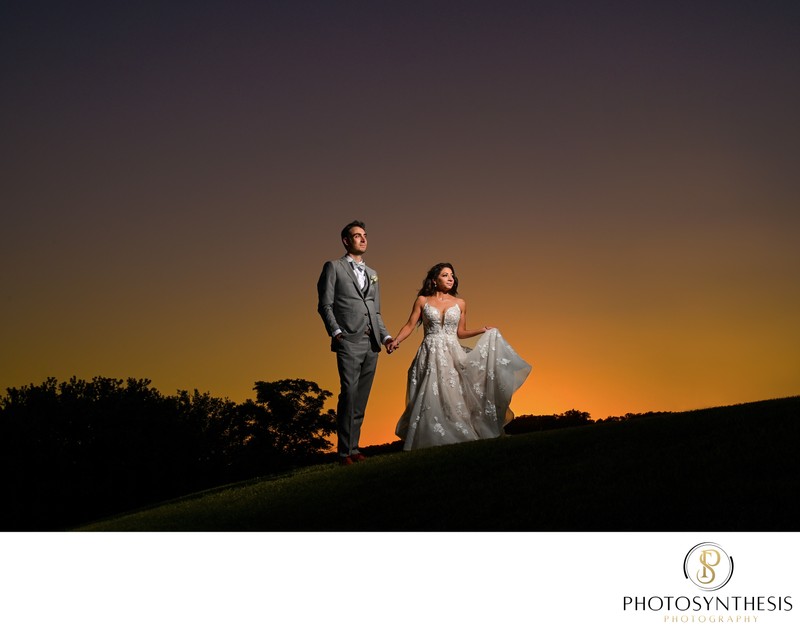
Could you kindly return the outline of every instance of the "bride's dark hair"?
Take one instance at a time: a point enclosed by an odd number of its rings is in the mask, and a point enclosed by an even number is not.
[[[450,295],[457,296],[458,280],[453,265],[447,262],[443,262],[435,265],[428,271],[421,288],[418,293],[418,296],[433,296],[436,292],[436,281],[443,268],[449,268],[453,273],[453,278],[454,282],[452,288],[449,292]]]

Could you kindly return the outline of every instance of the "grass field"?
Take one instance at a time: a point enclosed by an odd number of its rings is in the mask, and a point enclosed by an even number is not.
[[[709,531],[793,531],[799,528],[794,506],[800,487],[800,459],[796,453],[800,432],[800,396],[689,412],[657,414],[623,421],[533,433],[413,452],[378,455],[350,468],[324,463],[287,474],[218,488],[82,527],[86,531]]]

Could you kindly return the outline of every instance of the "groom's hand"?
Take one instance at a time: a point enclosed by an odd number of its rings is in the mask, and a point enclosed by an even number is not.
[[[395,350],[396,346],[393,339],[391,338],[387,338],[384,343],[384,345],[388,354],[390,354]]]

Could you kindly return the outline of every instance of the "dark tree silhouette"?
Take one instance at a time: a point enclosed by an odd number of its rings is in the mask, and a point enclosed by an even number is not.
[[[328,391],[322,389],[315,383],[300,379],[287,379],[269,383],[261,381],[256,382],[254,389],[257,393],[257,404],[262,405],[266,413],[264,417],[268,424],[270,433],[274,436],[277,448],[291,458],[303,459],[329,448],[333,445],[325,438],[334,432],[336,428],[335,412],[331,410],[323,411],[324,403],[332,394]]]
[[[41,384],[8,389],[0,401],[0,489],[7,500],[1,528],[7,530],[63,529],[89,520],[226,483],[283,470],[317,459],[331,445],[325,438],[335,429],[334,412],[322,410],[329,393],[310,381],[292,380],[256,383],[257,400],[240,404],[197,392],[179,391],[176,396],[163,397],[146,379],[117,379],[97,377],[87,381],[74,378],[62,383],[51,377]]]
[[[4,485],[13,480],[14,509],[7,525],[26,524],[33,528],[45,528],[70,522],[87,513],[124,509],[157,498],[164,498],[184,487],[175,471],[182,471],[183,444],[173,406],[145,380],[128,379],[123,386],[123,380],[97,377],[88,382],[74,378],[59,385],[52,377],[40,385],[32,385],[10,390],[0,402],[0,448],[2,452]]]
[[[573,409],[560,414],[533,416],[535,415],[522,415],[515,418],[505,426],[505,432],[510,435],[519,434],[535,431],[540,431],[558,429],[592,424],[591,415],[587,412],[578,411]]]

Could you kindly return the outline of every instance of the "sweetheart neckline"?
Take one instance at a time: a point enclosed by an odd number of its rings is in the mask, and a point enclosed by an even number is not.
[[[444,320],[447,312],[454,308],[460,308],[457,302],[443,311],[442,311],[437,308],[431,304],[427,300],[424,306],[427,306],[434,310],[439,314],[440,318],[440,324],[444,326]]]
[[[429,302],[426,301],[425,304],[426,305],[440,313],[444,313],[450,310],[450,309],[459,307],[458,303],[455,303],[451,306],[442,311],[434,306]]]

